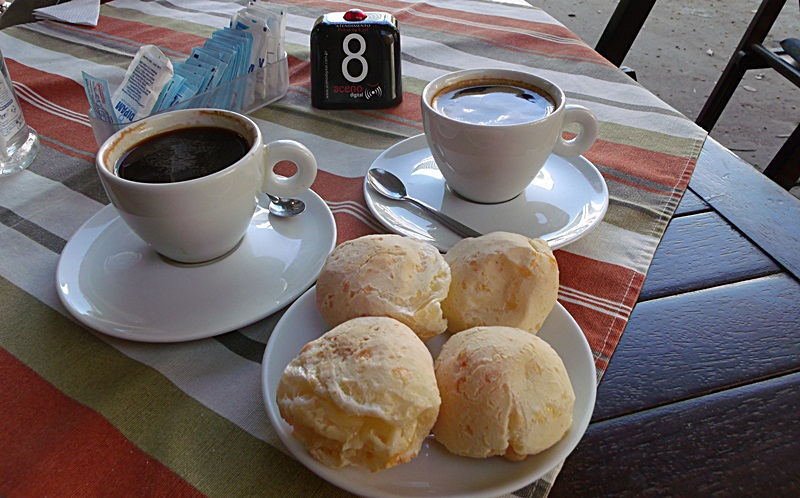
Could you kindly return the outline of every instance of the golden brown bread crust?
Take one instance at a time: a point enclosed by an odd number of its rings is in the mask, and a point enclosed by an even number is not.
[[[451,269],[451,282],[448,295],[441,305],[451,334],[476,326],[499,325],[520,328],[536,334],[555,304],[558,295],[559,279],[558,265],[551,249],[545,241],[505,232],[495,232],[479,237],[460,240],[444,257]]]
[[[280,380],[276,396],[280,414],[293,428],[293,434],[317,460],[333,468],[349,465],[358,465],[376,471],[406,462],[415,457],[437,417],[440,401],[430,352],[412,330],[394,319],[383,317],[366,317],[351,320],[336,327],[318,339],[307,344],[287,366]]]
[[[358,316],[386,316],[394,318],[410,327],[424,341],[445,331],[448,325],[442,314],[441,301],[446,297],[450,283],[450,269],[438,250],[431,245],[397,235],[369,235],[345,242],[335,248],[327,259],[316,284],[317,308],[328,325],[333,327]]]
[[[442,401],[438,419],[433,430],[436,439],[452,453],[478,459],[500,454],[513,461],[523,460],[527,455],[543,451],[559,441],[571,426],[575,398],[566,369],[558,354],[545,341],[526,331],[509,327],[494,326],[473,328],[454,335],[444,345],[435,363],[435,370]]]

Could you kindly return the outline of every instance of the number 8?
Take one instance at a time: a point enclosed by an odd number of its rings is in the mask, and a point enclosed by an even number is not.
[[[368,64],[366,59],[362,57],[366,50],[366,42],[362,35],[354,33],[351,33],[344,38],[343,45],[343,50],[347,57],[345,57],[342,63],[342,72],[344,76],[349,82],[356,83],[361,81],[367,76],[368,68]],[[352,60],[356,60],[360,62],[362,71],[357,77],[353,77],[350,73],[349,68],[349,62]],[[351,52],[349,46],[350,40],[357,40],[359,43],[359,47],[357,52]]]

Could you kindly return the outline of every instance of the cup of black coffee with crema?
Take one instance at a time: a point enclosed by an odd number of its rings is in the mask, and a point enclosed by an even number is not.
[[[257,196],[263,191],[281,197],[293,197],[305,192],[314,181],[317,172],[316,159],[306,147],[296,141],[278,140],[265,144],[259,127],[249,118],[231,111],[212,109],[189,109],[154,115],[121,130],[104,142],[97,155],[96,166],[105,191],[122,218],[132,230],[162,256],[181,263],[204,263],[220,258],[235,249],[246,232],[257,205]],[[297,171],[291,178],[274,174],[273,167],[282,160],[296,164]]]
[[[425,135],[435,161],[449,187],[463,198],[482,203],[496,203],[511,200],[525,190],[542,168],[551,153],[569,157],[581,155],[592,146],[597,137],[598,125],[594,115],[583,106],[566,104],[563,91],[555,84],[534,74],[521,71],[488,68],[459,71],[447,74],[433,80],[424,88],[421,98],[422,115]],[[578,135],[566,141],[561,134],[572,123],[581,126]]]

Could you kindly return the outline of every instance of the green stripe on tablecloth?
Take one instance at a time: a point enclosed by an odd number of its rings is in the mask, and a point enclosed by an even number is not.
[[[694,137],[688,138],[638,128],[610,122],[601,122],[599,139],[617,144],[624,145],[680,157],[692,158],[697,157],[697,146],[701,147],[705,136],[700,132]],[[692,127],[688,125],[684,128]]]
[[[92,47],[102,52],[116,52],[123,55],[128,55],[132,58],[141,45],[125,36],[117,36],[107,33],[96,32],[88,30],[77,30],[69,24],[52,22],[38,22],[24,25],[24,29],[31,32],[37,32],[49,37],[62,40],[66,44],[77,44]],[[162,47],[163,53],[169,57],[186,57],[187,54],[176,52]]]
[[[576,57],[571,63],[570,68],[565,68],[561,59],[555,58],[545,50],[523,49],[509,45],[491,45],[479,39],[470,39],[466,42],[464,36],[458,33],[450,33],[420,28],[415,28],[403,25],[401,34],[427,41],[439,43],[455,48],[465,53],[486,58],[501,63],[518,64],[545,70],[554,70],[576,74],[589,74],[593,77],[611,81],[620,81],[618,77],[618,69],[598,64],[597,59]],[[432,67],[437,67],[450,71],[459,69],[460,60],[454,59],[437,64],[418,59],[415,62]]]
[[[310,48],[307,44],[303,45],[292,43],[287,41],[285,44],[285,51],[292,56],[305,62],[310,62]]]
[[[428,82],[420,79],[407,76],[403,76],[403,91],[407,93],[413,94],[417,98],[421,95],[424,89]]]
[[[79,59],[87,60],[101,65],[114,66],[126,69],[131,62],[131,57],[125,55],[112,52],[99,50],[95,48],[65,41],[50,37],[43,37],[39,34],[22,28],[13,30],[5,30],[4,33],[20,40],[34,45],[38,49],[44,49],[69,55]],[[46,68],[36,68],[42,70]]]
[[[101,183],[97,172],[94,163],[81,158],[69,155],[46,145],[40,145],[36,160],[29,166],[29,171],[34,172],[39,176],[59,183],[80,194],[101,204],[108,204],[109,200]]]
[[[583,100],[603,105],[616,107],[622,109],[631,110],[648,113],[660,114],[685,119],[684,115],[675,109],[652,105],[636,105],[623,101],[607,99],[573,92],[565,91],[568,100]]]
[[[385,150],[405,138],[422,133],[422,129],[398,126],[395,133],[379,128],[373,128],[357,122],[347,119],[349,115],[346,111],[339,114],[333,115],[322,113],[310,113],[305,109],[280,103],[268,106],[250,114],[254,117],[289,128],[350,145],[370,149]],[[361,114],[361,120],[367,121]]]
[[[392,109],[378,109],[323,111],[311,107],[310,93],[292,86],[286,97],[271,107],[277,107],[290,108],[293,113],[313,121],[328,122],[335,122],[346,128],[372,130],[381,135],[405,137],[423,132],[420,114],[416,113],[408,116],[394,114]],[[410,95],[406,93],[404,98],[411,99],[418,99],[417,95]],[[337,139],[343,141],[347,139],[340,131]]]
[[[313,475],[295,460],[226,420],[182,392],[156,371],[125,356],[77,324],[16,287],[5,279],[0,278],[0,305],[5,311],[0,318],[0,345],[67,395],[98,412],[141,449],[167,466],[202,492],[212,496],[254,496],[269,495],[271,489],[287,496],[332,496],[344,493]],[[267,475],[264,470],[277,468],[283,471]],[[30,317],[37,317],[37,323],[30,323]]]

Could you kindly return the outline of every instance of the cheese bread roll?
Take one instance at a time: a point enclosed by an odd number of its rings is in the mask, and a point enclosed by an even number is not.
[[[277,401],[281,415],[293,428],[293,434],[317,460],[333,468],[349,465],[362,466],[376,472],[408,461],[416,456],[437,417],[440,401],[430,352],[412,330],[394,319],[383,317],[363,317],[347,321],[306,345],[285,369],[278,386]]]
[[[571,426],[575,397],[565,366],[555,350],[540,338],[524,330],[508,327],[492,326],[473,328],[454,335],[445,343],[435,363],[435,371],[442,399],[439,416],[433,430],[436,439],[453,453],[467,457],[482,458],[497,455],[516,461],[549,448],[561,439]]]
[[[447,320],[449,331],[453,333],[477,326],[498,325],[520,328],[536,334],[555,304],[558,296],[559,274],[557,262],[547,242],[541,239],[531,239],[522,235],[503,232],[495,232],[480,237],[464,239],[455,244],[444,257],[451,269],[451,281],[449,294],[442,304],[444,316]]]
[[[336,247],[327,259],[316,284],[317,308],[327,324],[332,327],[356,317],[365,316],[386,316],[394,318],[410,327],[424,342],[448,329],[442,313],[441,302],[446,296],[450,285],[450,269],[438,250],[431,245],[398,235],[369,235],[345,242]]]

